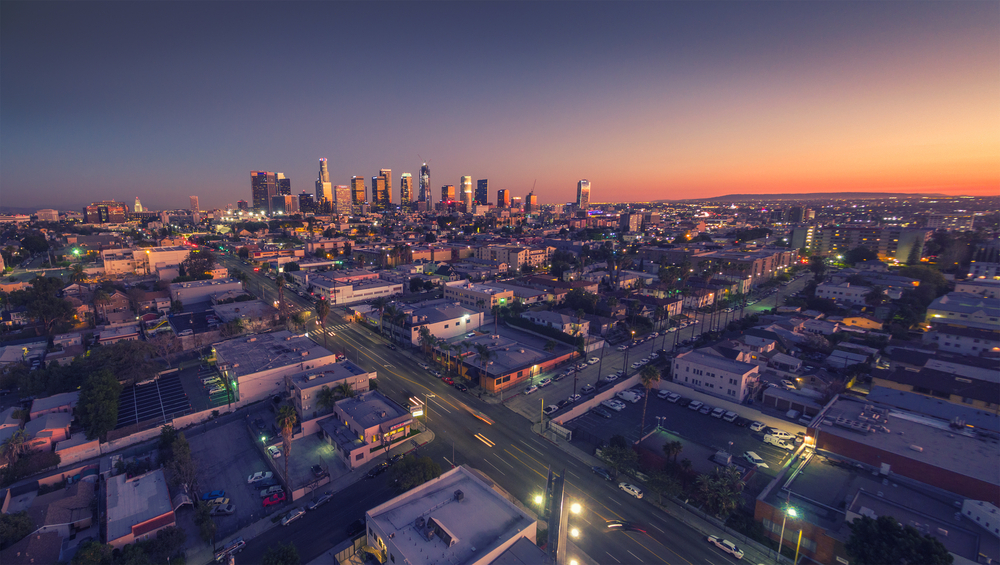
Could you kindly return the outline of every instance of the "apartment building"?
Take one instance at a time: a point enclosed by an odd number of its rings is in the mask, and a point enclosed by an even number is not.
[[[493,306],[508,306],[514,299],[514,292],[493,285],[473,283],[469,281],[462,280],[444,283],[444,296],[446,300],[457,302],[466,307],[487,310],[491,310]]]
[[[710,354],[695,350],[679,354],[672,360],[672,369],[673,381],[705,393],[737,403],[741,403],[749,393],[752,384],[758,379],[759,365]]]

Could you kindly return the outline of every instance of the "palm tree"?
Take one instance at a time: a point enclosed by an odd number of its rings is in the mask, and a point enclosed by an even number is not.
[[[449,373],[451,369],[451,352],[453,348],[451,344],[441,339],[438,344],[438,348],[447,354],[446,371],[444,372]]]
[[[4,441],[0,450],[6,458],[9,466],[13,466],[17,461],[22,453],[26,450],[27,432],[23,429],[18,429]]]
[[[433,346],[434,337],[427,326],[421,326],[418,333],[418,338],[420,346],[423,348],[425,355],[429,348]]]
[[[352,387],[349,382],[346,381],[336,386],[333,390],[337,397],[342,398],[352,398],[356,395],[356,391]]]
[[[663,445],[663,450],[666,457],[676,463],[677,458],[683,449],[683,444],[679,441],[673,441],[667,442]]]
[[[283,274],[279,272],[275,280],[277,287],[279,306],[279,322],[283,324],[287,320],[286,305],[284,298],[284,292],[285,280]]]
[[[385,307],[383,315],[385,320],[390,326],[394,326],[397,315],[399,313],[399,309],[393,304],[390,304]],[[390,327],[390,342],[395,341],[395,333],[394,328]]]
[[[494,335],[498,335],[498,323],[502,307],[498,304],[491,305],[491,310],[494,317],[495,325]]]
[[[284,462],[285,471],[284,476],[288,481],[288,470],[292,439],[293,429],[297,422],[297,416],[295,410],[291,405],[285,404],[278,411],[275,421],[281,431],[283,443],[285,461]]]
[[[71,266],[69,280],[72,283],[78,283],[84,281],[86,277],[85,275],[83,266],[78,263]]]
[[[487,379],[487,373],[486,368],[493,354],[488,345],[477,343],[474,346],[478,355],[478,359],[480,363],[482,372],[481,375],[481,379]]]
[[[657,305],[654,311],[654,320],[656,323],[658,329],[662,329],[662,323],[661,325],[662,320],[665,316],[665,308],[661,305]]]
[[[646,392],[644,396],[644,403],[640,431],[640,437],[644,430],[644,426],[646,411],[650,390],[656,386],[660,380],[660,371],[651,365],[646,365],[642,370],[640,374],[640,380]]]
[[[317,399],[316,404],[318,408],[325,410],[333,408],[334,405],[337,399],[336,393],[325,384],[317,394]]]
[[[326,322],[327,318],[330,313],[330,305],[324,297],[319,300],[315,305],[315,310],[318,317],[318,321],[320,324],[322,329],[324,342],[324,348],[328,349],[327,342]]]
[[[379,313],[379,324],[380,336],[382,333],[382,317],[384,313],[386,308],[390,303],[389,297],[376,297],[372,302],[372,307],[376,309]]]
[[[392,318],[392,323],[400,330],[399,332],[400,343],[403,344],[403,331],[402,331],[405,327],[407,317],[407,313],[401,308],[399,308]],[[412,338],[409,339],[410,345],[412,345]]]

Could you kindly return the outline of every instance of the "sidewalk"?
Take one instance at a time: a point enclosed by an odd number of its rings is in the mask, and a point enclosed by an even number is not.
[[[273,517],[282,515],[296,505],[291,505],[276,513],[269,515],[223,539],[215,540],[215,548],[221,548],[240,536],[245,540],[250,540],[267,531],[280,525],[280,521],[272,521]],[[368,470],[381,463],[381,459],[376,462],[371,462],[361,468],[347,472],[328,483],[326,489],[335,494],[364,479]],[[389,454],[406,454],[434,440],[435,436],[433,431],[426,429],[424,431],[390,450]],[[186,550],[185,555],[189,562],[195,564],[208,564],[214,562],[214,551],[209,545],[199,542],[196,546]],[[308,503],[305,499],[299,503]],[[340,548],[339,545],[331,550]]]
[[[774,551],[769,551],[758,543],[698,515],[679,501],[664,496],[664,504],[658,504],[652,495],[647,500],[652,504],[690,527],[705,537],[713,535],[733,541],[745,552],[744,558],[749,563],[772,563],[776,560]],[[567,442],[550,430],[546,430],[544,434],[539,434],[540,424],[536,424],[531,427],[532,432],[540,435],[567,454],[588,466],[606,466],[607,463]]]

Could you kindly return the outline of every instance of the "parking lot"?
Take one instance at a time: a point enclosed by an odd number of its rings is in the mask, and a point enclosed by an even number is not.
[[[740,458],[745,451],[755,451],[770,468],[759,471],[773,477],[790,456],[791,452],[763,442],[764,432],[753,432],[748,428],[686,408],[659,398],[654,390],[648,401],[645,424],[647,434],[658,425],[665,430],[708,449],[711,454],[722,449]],[[614,435],[621,435],[631,442],[638,441],[644,399],[635,403],[624,401],[625,408],[620,411],[606,410],[612,415],[610,419],[603,418],[591,411],[567,423],[567,427],[574,430],[573,443],[591,454],[599,442],[606,442]],[[789,426],[780,427],[794,435],[801,427]],[[721,401],[714,406],[725,407]],[[682,452],[680,459],[689,457]]]
[[[248,485],[247,478],[257,471],[273,471],[262,452],[254,443],[245,421],[239,420],[220,426],[213,421],[206,423],[206,427],[219,426],[207,432],[190,438],[192,456],[199,462],[198,479],[200,492],[194,493],[200,498],[203,493],[215,490],[225,490],[225,495],[235,507],[235,514],[228,516],[221,516],[214,518],[218,527],[217,538],[222,538],[255,521],[287,506],[287,502],[264,509],[258,485]]]

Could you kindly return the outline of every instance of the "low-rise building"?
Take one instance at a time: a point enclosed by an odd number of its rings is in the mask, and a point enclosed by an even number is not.
[[[72,413],[74,407],[77,405],[79,397],[79,391],[56,394],[48,397],[36,399],[31,403],[30,418],[33,420],[46,414],[59,412]]]
[[[983,296],[989,298],[1000,299],[1000,280],[984,279],[974,279],[972,280],[960,281],[956,283],[955,291],[958,292]]]
[[[324,439],[330,444],[347,467],[353,469],[363,465],[381,454],[381,447],[387,450],[390,445],[402,440],[409,435],[412,418],[409,411],[378,391],[370,391],[336,402],[334,409],[334,416],[320,421],[319,425]]]
[[[742,403],[758,378],[759,365],[709,354],[696,350],[678,354],[672,361],[672,369],[673,381],[695,389],[701,392],[722,398],[737,403]]]
[[[205,302],[211,302],[213,296],[232,291],[242,292],[242,283],[235,279],[225,278],[227,279],[214,279],[176,283],[169,285],[170,297],[172,301],[179,301],[186,305]]]
[[[375,371],[366,371],[352,362],[345,361],[324,365],[305,371],[293,374],[288,377],[288,384],[292,402],[302,421],[317,417],[323,408],[318,405],[321,391],[325,388],[333,390],[342,385],[348,385],[355,394],[367,393],[370,387],[369,381],[377,376]]]
[[[495,306],[508,306],[514,299],[514,292],[494,285],[474,283],[462,280],[444,283],[444,299],[458,302],[466,307],[487,311],[491,310]]]
[[[403,310],[407,319],[401,328],[390,321],[383,319],[383,324],[393,333],[402,337],[413,345],[420,345],[420,337],[421,329],[426,327],[433,337],[446,340],[464,335],[481,327],[485,316],[485,312],[445,301],[433,304],[419,305],[415,308],[403,306]]]
[[[852,305],[865,305],[865,296],[871,292],[871,287],[857,285],[853,285],[848,282],[837,284],[820,284],[816,286],[816,298],[824,298]]]
[[[382,562],[416,565],[430,565],[440,563],[459,563],[467,565],[542,563],[547,557],[536,545],[537,520],[500,493],[493,484],[474,472],[459,466],[368,511],[366,515],[367,545],[381,552]]]
[[[464,373],[471,379],[478,378],[479,384],[484,390],[495,393],[520,387],[528,380],[573,358],[576,354],[575,349],[558,341],[552,352],[530,346],[514,339],[496,334],[478,336],[464,340],[473,346],[472,352],[461,357]],[[474,348],[478,343],[489,347],[491,355],[484,368],[479,356]],[[438,356],[442,361],[450,355],[437,349]]]
[[[158,530],[175,525],[175,516],[166,480],[162,469],[157,469],[129,479],[125,473],[108,478],[106,485],[106,529],[107,543],[117,549],[138,541],[154,539]]]
[[[1000,299],[986,297],[973,294],[957,292],[951,292],[934,300],[927,309],[927,322],[933,324],[945,324],[990,330],[995,330],[1000,322]]]
[[[580,335],[587,335],[589,332],[589,321],[584,318],[579,318],[549,311],[533,312],[530,311],[521,313],[521,317],[534,323],[543,326],[556,329],[571,336]]]
[[[933,324],[931,330],[924,334],[923,341],[928,344],[936,344],[940,351],[944,351],[975,356],[1000,353],[1000,324],[994,326],[994,329],[985,329],[970,327],[957,326],[949,324]]]

